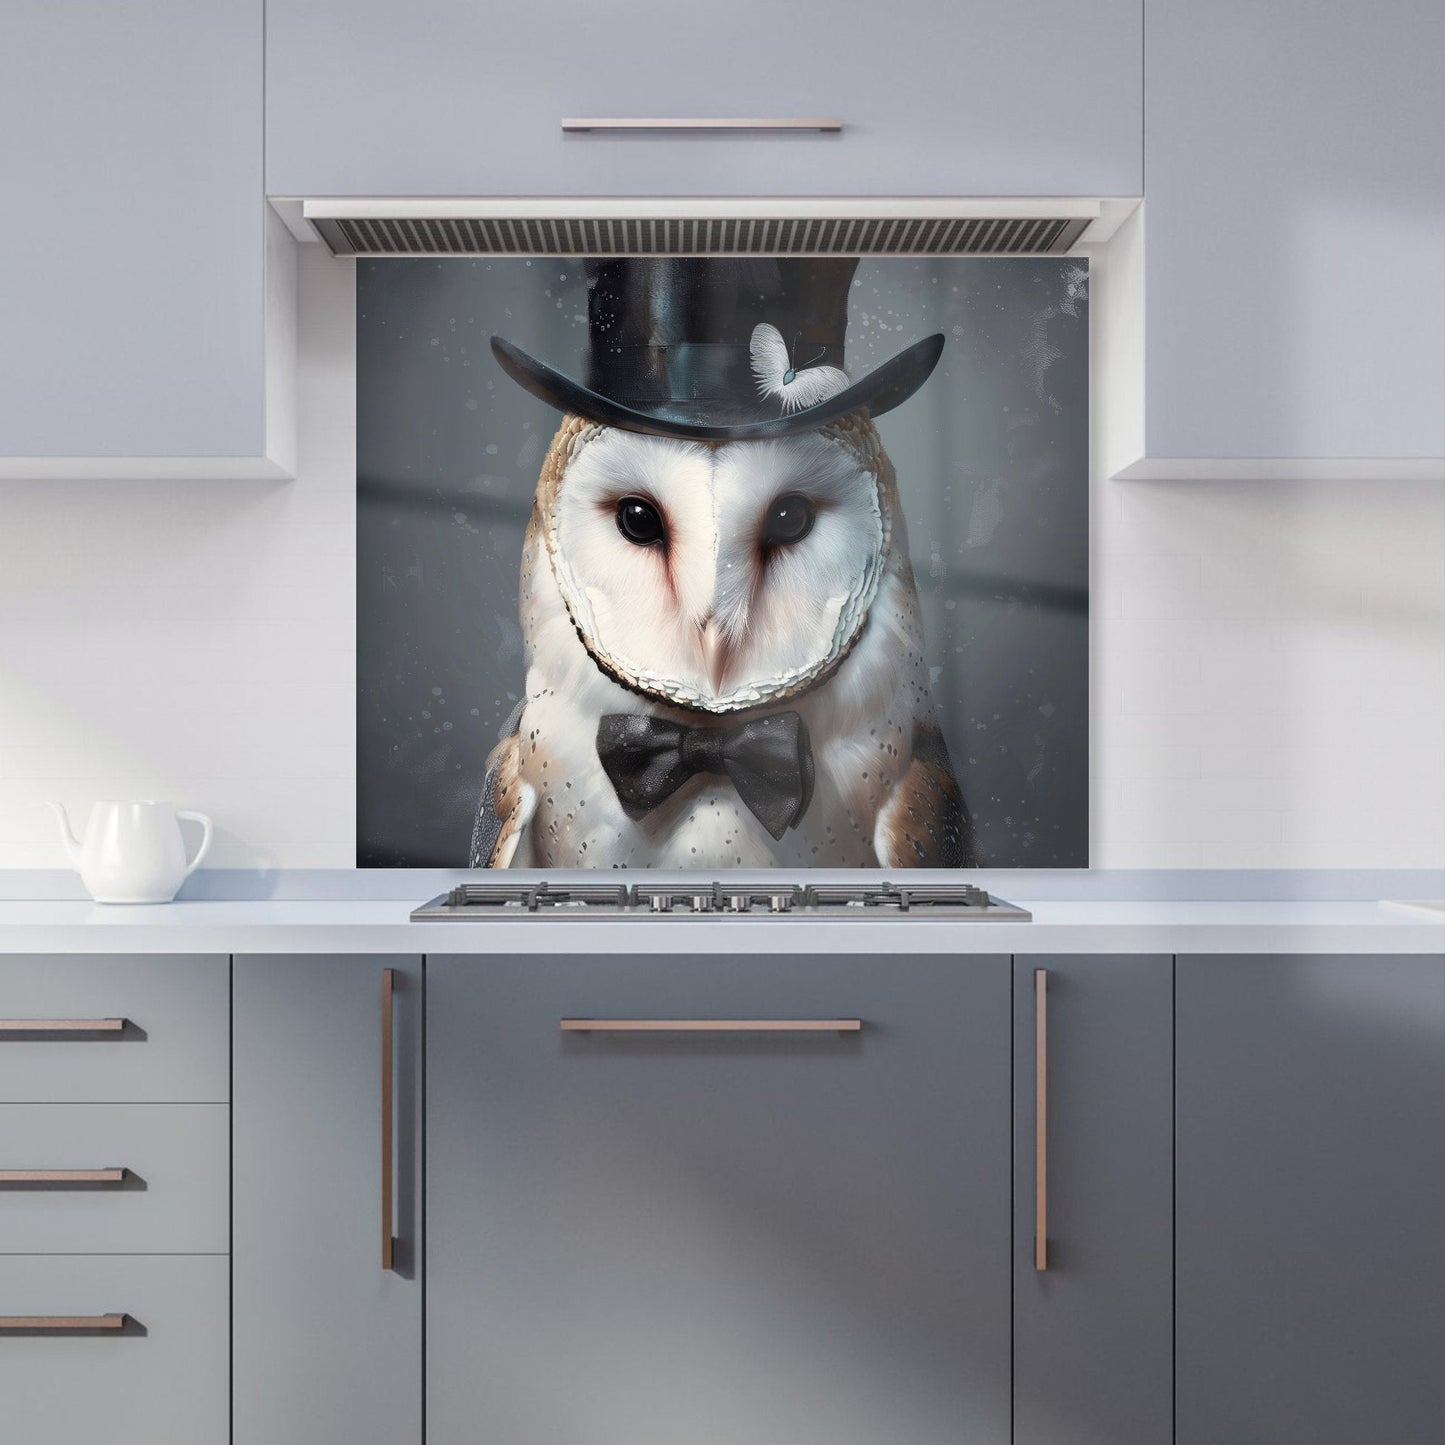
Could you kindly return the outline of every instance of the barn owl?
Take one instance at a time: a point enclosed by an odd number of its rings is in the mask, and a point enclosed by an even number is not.
[[[543,464],[523,551],[519,598],[528,669],[517,727],[491,754],[472,866],[547,868],[957,867],[974,863],[970,822],[933,712],[918,603],[892,466],[866,413],[859,410],[814,430],[776,438],[713,443],[648,435],[566,414]],[[688,736],[670,755],[691,757],[648,796],[637,796],[616,739],[642,730]],[[721,755],[736,738],[761,740],[797,760],[781,801]]]

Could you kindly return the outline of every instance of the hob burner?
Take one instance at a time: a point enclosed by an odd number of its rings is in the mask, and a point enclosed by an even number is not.
[[[462,884],[412,912],[413,921],[546,917],[790,918],[845,919],[931,918],[937,920],[1026,921],[1032,916],[1025,910],[995,897],[973,884],[868,882],[831,884],[686,882],[664,881],[632,884],[562,883],[492,880]]]

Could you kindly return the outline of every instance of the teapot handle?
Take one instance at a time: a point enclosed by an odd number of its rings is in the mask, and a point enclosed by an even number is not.
[[[189,877],[200,865],[206,856],[211,845],[213,833],[212,821],[207,815],[192,811],[178,810],[176,814],[178,819],[199,823],[203,830],[202,839],[194,858],[189,862],[184,876]]]

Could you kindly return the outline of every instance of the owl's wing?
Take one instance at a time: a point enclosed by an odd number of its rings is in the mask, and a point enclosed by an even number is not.
[[[519,707],[497,745],[490,754],[472,837],[468,867],[474,868],[504,868],[511,867],[535,808],[535,792],[520,776],[521,742],[516,726],[520,713]]]
[[[874,848],[881,866],[887,867],[961,868],[977,866],[972,824],[942,736],[932,722],[915,722],[910,763],[878,817],[874,835]]]

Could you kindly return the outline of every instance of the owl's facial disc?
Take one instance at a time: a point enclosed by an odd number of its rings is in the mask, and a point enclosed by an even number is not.
[[[575,451],[555,489],[540,496],[541,518],[556,581],[577,631],[600,667],[635,691],[682,707],[716,713],[732,712],[792,697],[835,669],[859,635],[882,574],[889,532],[875,473],[833,434],[816,432],[778,440],[738,442],[715,447],[597,427]]]

